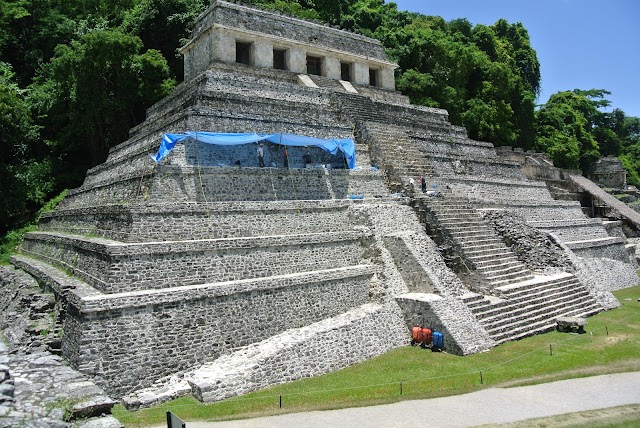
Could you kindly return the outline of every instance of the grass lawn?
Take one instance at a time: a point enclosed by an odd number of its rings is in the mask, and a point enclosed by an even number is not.
[[[113,414],[129,428],[165,424],[167,410],[171,410],[185,420],[223,420],[302,411],[373,405],[411,399],[428,398],[466,393],[487,387],[524,385],[598,374],[640,370],[640,286],[614,292],[622,304],[621,308],[599,314],[588,319],[587,334],[577,335],[553,332],[503,344],[487,352],[463,357],[442,353],[435,353],[416,347],[402,347],[370,360],[327,375],[275,386],[264,390],[216,403],[205,405],[190,397],[185,397],[151,408],[129,413],[120,405],[114,407]]]

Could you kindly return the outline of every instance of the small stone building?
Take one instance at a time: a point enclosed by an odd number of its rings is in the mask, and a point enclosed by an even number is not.
[[[622,189],[626,187],[626,175],[627,173],[620,160],[615,157],[603,157],[590,166],[590,178],[597,183],[611,188]]]
[[[214,1],[200,18],[193,33],[193,38],[179,51],[184,55],[185,69],[185,81],[193,78],[209,68],[213,62],[240,63],[263,68],[287,70],[295,73],[322,76],[332,79],[391,90],[395,90],[394,71],[397,65],[388,61],[381,43],[376,40],[323,25],[221,1]]]

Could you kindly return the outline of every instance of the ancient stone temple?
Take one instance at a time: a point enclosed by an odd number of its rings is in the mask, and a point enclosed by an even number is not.
[[[637,284],[620,226],[586,216],[578,200],[554,199],[546,182],[527,179],[518,162],[499,157],[491,144],[470,140],[463,128],[451,125],[445,110],[410,105],[408,98],[394,90],[394,67],[377,41],[322,25],[216,0],[198,20],[192,40],[184,46],[186,80],[170,96],[148,109],[146,121],[131,130],[129,139],[111,150],[107,161],[89,171],[81,187],[70,192],[55,212],[42,216],[37,232],[28,233],[12,264],[31,275],[64,303],[62,353],[73,367],[92,377],[117,399],[123,397],[131,408],[189,393],[204,401],[218,400],[278,383],[330,372],[409,343],[411,326],[420,322],[444,333],[444,350],[461,355],[484,351],[501,343],[553,329],[559,316],[588,316],[618,305],[610,290]],[[316,146],[290,146],[264,141],[264,167],[258,167],[257,144],[213,145],[188,137],[158,164],[153,160],[164,134],[189,132],[291,134],[319,139],[355,139],[356,166],[350,169],[341,153],[332,154]],[[522,248],[522,241],[532,242],[531,248]]]

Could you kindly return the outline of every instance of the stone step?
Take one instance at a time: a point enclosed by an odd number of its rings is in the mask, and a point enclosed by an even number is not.
[[[495,266],[506,265],[513,262],[517,262],[520,263],[515,256],[511,253],[505,252],[503,256],[491,255],[493,256],[480,256],[473,258],[468,258],[473,262],[477,269],[480,269],[486,266]],[[480,257],[484,257],[481,260]]]
[[[494,288],[505,285],[512,284],[525,281],[530,280],[534,278],[533,274],[524,275],[524,273],[522,276],[518,276],[507,279],[500,280],[494,279],[490,281],[490,282],[493,287]]]
[[[542,282],[534,280],[524,283],[498,287],[497,289],[502,295],[511,300],[516,300],[523,296],[525,296],[537,290],[543,290],[551,288],[557,285],[572,284],[578,287],[583,287],[574,275],[566,273],[553,277],[548,281]]]
[[[538,334],[549,332],[556,329],[556,319],[561,316],[575,316],[587,318],[603,311],[596,305],[586,308],[584,308],[558,315],[551,320],[543,320],[529,326],[525,329],[519,329],[515,331],[501,334],[493,337],[495,343],[499,345],[508,341],[513,341]]]
[[[580,316],[587,317],[599,313],[603,309],[596,303],[573,309],[559,308],[552,312],[545,313],[545,316],[539,316],[530,320],[530,322],[524,325],[515,325],[510,329],[505,329],[499,332],[490,333],[490,335],[496,343],[502,343],[511,340],[515,340],[535,334],[548,331],[554,330],[556,326],[556,318],[563,316]]]
[[[489,258],[501,255],[509,256],[513,256],[513,253],[510,252],[503,243],[493,243],[489,244],[466,245],[464,249],[465,254],[470,260],[475,261],[483,261]]]
[[[479,232],[476,234],[459,234],[453,235],[453,238],[463,246],[467,244],[471,244],[479,242],[490,242],[503,243],[492,230],[491,233],[485,232]]]
[[[435,206],[431,202],[431,208],[433,209],[437,216],[444,216],[465,215],[469,215],[474,214],[476,219],[481,220],[478,216],[477,210],[463,206],[453,206],[455,205],[447,206]]]
[[[494,230],[491,226],[486,223],[477,222],[471,221],[460,221],[456,222],[452,221],[446,222],[440,222],[441,226],[446,226],[451,232],[452,234],[457,233],[457,234],[467,232],[480,231],[492,231]]]
[[[488,331],[495,331],[500,330],[502,326],[512,323],[518,323],[544,313],[558,307],[568,307],[572,308],[586,304],[592,304],[593,300],[586,290],[578,294],[573,295],[566,291],[553,294],[546,299],[539,298],[531,302],[525,306],[518,306],[511,308],[505,308],[503,313],[490,317],[482,318],[482,323]],[[549,302],[553,303],[551,306]]]
[[[461,229],[454,227],[447,227],[450,235],[455,238],[461,238],[481,236],[490,236],[497,237],[497,236],[494,230],[489,228],[484,228],[480,226],[478,227],[469,227],[461,230]]]
[[[508,316],[506,315],[498,320],[491,322],[486,322],[482,321],[482,324],[492,337],[508,332],[545,319],[554,318],[567,312],[585,307],[591,306],[594,302],[583,296],[574,297],[570,296],[563,296],[563,298],[552,304],[545,303],[541,303],[530,305],[527,310],[515,311]]]
[[[517,262],[503,263],[499,263],[499,264],[480,267],[475,268],[484,275],[488,279],[495,276],[513,273],[526,269],[523,263],[516,261]]]
[[[492,284],[495,286],[498,282],[522,278],[533,278],[533,274],[522,264],[517,270],[511,270],[511,272],[495,274],[485,274],[482,271],[484,277]]]
[[[475,250],[478,246],[487,245],[492,245],[501,246],[506,248],[504,243],[494,235],[492,236],[468,237],[467,239],[463,238],[455,238],[456,242],[458,242],[465,250],[470,249]]]
[[[493,308],[487,308],[486,310],[477,312],[476,315],[479,319],[490,319],[494,317],[500,317],[505,315],[509,310],[521,307],[523,303],[530,304],[539,300],[552,301],[554,296],[558,296],[565,295],[575,290],[574,283],[571,282],[559,283],[551,281],[547,286],[534,290],[529,294],[520,296],[517,298],[509,298],[505,297],[502,301]],[[579,291],[587,293],[583,286]]]

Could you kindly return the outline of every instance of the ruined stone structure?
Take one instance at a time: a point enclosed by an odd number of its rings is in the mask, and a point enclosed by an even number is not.
[[[603,157],[591,165],[590,170],[590,178],[597,183],[607,187],[618,189],[624,189],[626,186],[626,171],[619,159],[615,157]]]
[[[215,0],[198,21],[193,39],[184,47],[186,80],[170,96],[148,109],[146,121],[131,130],[129,139],[111,150],[107,162],[90,170],[82,186],[70,192],[55,212],[41,216],[38,232],[29,233],[12,263],[38,280],[66,304],[62,353],[74,367],[97,380],[106,390],[134,408],[189,393],[205,401],[217,400],[273,384],[329,372],[409,343],[409,328],[417,322],[444,332],[445,350],[461,355],[484,351],[502,342],[554,329],[559,316],[588,316],[618,305],[610,290],[636,284],[635,266],[630,263],[620,231],[584,214],[579,202],[553,199],[546,182],[527,180],[518,162],[500,158],[491,144],[470,140],[464,129],[450,124],[445,110],[414,106],[393,88],[393,68],[378,42],[348,33],[287,17]],[[266,144],[267,169],[258,167],[254,145],[221,147],[191,141],[177,146],[160,165],[150,160],[164,133],[189,131],[288,133],[327,138],[356,138],[358,168],[346,169],[343,160],[312,148],[291,148],[289,168],[284,168],[281,148]],[[501,233],[479,214],[497,210],[512,213],[525,226],[548,238],[551,256],[571,259],[571,267],[539,270],[510,249]],[[425,175],[429,190],[444,197],[429,197],[409,184]]]

